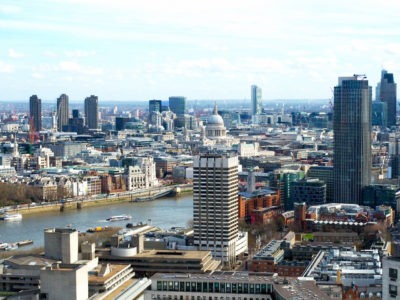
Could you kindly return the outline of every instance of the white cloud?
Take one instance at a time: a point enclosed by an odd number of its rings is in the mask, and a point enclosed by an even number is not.
[[[58,70],[60,71],[64,71],[78,74],[89,75],[102,75],[104,71],[100,68],[96,67],[91,67],[85,66],[73,61],[61,61],[58,65]]]
[[[9,57],[14,58],[19,58],[24,57],[24,54],[22,53],[20,53],[15,50],[11,48],[8,51],[8,53]]]
[[[39,79],[43,79],[44,77],[44,75],[40,73],[34,72],[36,73],[33,73],[31,74],[32,78]]]
[[[0,73],[10,73],[14,72],[15,68],[14,66],[5,62],[1,61],[0,62]]]
[[[15,14],[21,12],[21,8],[17,6],[13,5],[0,5],[0,13],[3,14]]]
[[[53,58],[58,56],[55,52],[48,50],[46,52],[45,50],[43,54],[48,57],[52,57]]]
[[[68,57],[77,58],[82,57],[86,57],[95,55],[97,53],[94,51],[76,50],[74,51],[66,51],[65,54]]]

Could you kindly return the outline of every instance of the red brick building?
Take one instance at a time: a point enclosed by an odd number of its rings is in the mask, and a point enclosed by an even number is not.
[[[238,199],[239,219],[248,223],[255,224],[263,224],[267,223],[272,219],[280,215],[283,211],[280,201],[280,196],[279,191],[272,190],[268,189],[264,189],[258,190],[252,193],[248,192],[243,192],[239,193]]]

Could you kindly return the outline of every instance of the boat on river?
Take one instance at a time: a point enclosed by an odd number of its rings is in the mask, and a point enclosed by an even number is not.
[[[29,240],[31,239],[27,240],[20,241],[15,244],[19,245],[17,246],[20,247],[28,245],[33,244],[33,240]]]
[[[112,216],[106,219],[107,221],[112,222],[117,221],[130,220],[132,217],[129,215],[127,215],[123,214],[125,215],[120,215]]]
[[[1,218],[1,220],[8,221],[17,221],[22,219],[22,214],[18,213],[10,214],[5,213],[7,214],[4,214]]]
[[[93,233],[100,232],[108,231],[112,229],[111,227],[105,226],[103,227],[99,226],[97,227],[90,228],[86,231],[89,233]]]

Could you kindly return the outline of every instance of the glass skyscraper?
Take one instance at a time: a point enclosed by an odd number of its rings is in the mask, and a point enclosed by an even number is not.
[[[396,126],[396,116],[397,102],[396,104],[397,98],[397,86],[394,81],[394,77],[392,73],[388,73],[386,70],[382,70],[381,76],[381,80],[376,89],[376,100],[387,103],[387,126]]]
[[[66,94],[62,94],[57,100],[57,127],[59,132],[63,131],[63,127],[68,125],[69,113],[69,98]]]
[[[162,101],[160,100],[149,100],[149,113],[151,114],[153,112],[157,112],[161,113],[162,109]]]
[[[334,89],[334,115],[333,119],[334,135],[334,202],[360,204],[362,197],[362,191],[364,187],[370,184],[371,178],[371,124],[372,90],[365,76],[361,75],[355,75],[351,77],[340,77],[338,85]]]
[[[262,92],[261,88],[255,85],[252,85],[251,88],[251,112],[252,116],[261,114],[262,110],[262,101],[261,103]]]
[[[170,110],[178,116],[182,116],[185,114],[186,108],[186,98],[184,97],[179,96],[175,96],[173,97],[169,97],[169,104]]]

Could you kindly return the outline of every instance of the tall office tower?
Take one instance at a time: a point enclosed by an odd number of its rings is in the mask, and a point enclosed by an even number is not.
[[[41,99],[38,98],[37,95],[32,95],[30,98],[30,116],[31,120],[30,124],[34,126],[34,131],[37,132],[41,131],[42,127],[42,117],[41,110],[42,112],[41,105]]]
[[[72,118],[79,118],[79,110],[77,109],[73,109],[72,112]]]
[[[162,101],[160,100],[149,100],[149,113],[151,114],[153,112],[157,112],[161,113],[162,111],[162,103],[161,105]]]
[[[400,141],[399,137],[394,137],[390,139],[389,144],[389,153],[390,157],[389,170],[389,177],[395,179],[400,177]]]
[[[90,95],[92,96],[86,98],[84,104],[85,112],[86,126],[90,129],[98,129],[98,97],[93,95]]]
[[[393,73],[389,73],[385,70],[382,70],[381,75],[381,80],[378,84],[376,90],[376,100],[387,103],[387,126],[396,126],[396,113],[397,89],[397,85],[394,81]]]
[[[178,116],[182,116],[185,114],[186,108],[186,98],[184,97],[179,96],[175,96],[173,97],[169,97],[169,104],[170,110],[176,114]]]
[[[261,114],[262,110],[262,101],[261,103],[262,92],[261,88],[255,85],[252,85],[251,88],[251,112],[252,116]]]
[[[199,247],[199,250],[207,250],[211,251],[214,258],[225,262],[229,262],[235,259],[236,245],[235,241],[238,236],[238,156],[225,156],[214,154],[206,154],[195,157],[194,162],[193,187],[194,217],[194,244]]]
[[[368,81],[364,75],[355,75],[350,77],[340,77],[338,85],[334,89],[334,114],[333,118],[334,138],[334,201],[341,203],[348,203],[361,204],[362,189],[371,183],[371,123],[372,89],[368,85]]]
[[[57,100],[57,128],[59,132],[63,131],[63,127],[68,125],[69,113],[69,98],[66,94],[62,94]]]

